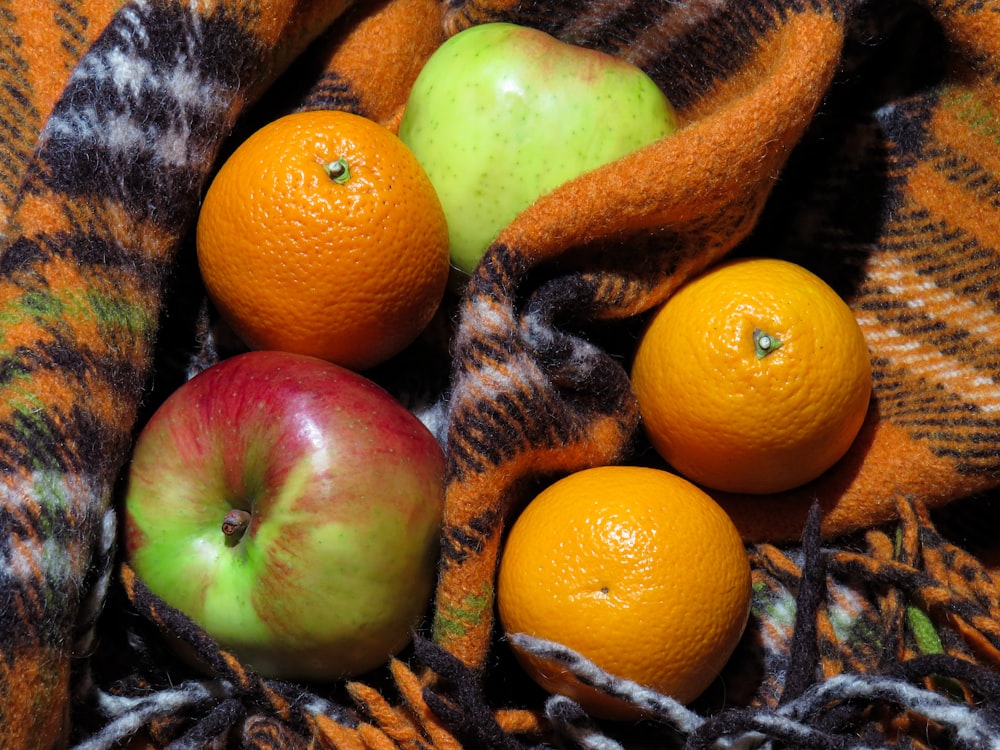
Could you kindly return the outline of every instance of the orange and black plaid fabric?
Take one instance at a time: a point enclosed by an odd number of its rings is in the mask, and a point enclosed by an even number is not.
[[[523,3],[513,0],[83,1],[0,2],[0,661],[0,747],[114,747],[132,737],[139,746],[392,748],[709,746],[719,738],[767,737],[787,747],[989,747],[1000,734],[996,582],[986,508],[1000,485],[1000,113],[1000,4],[959,0],[716,0]],[[135,428],[168,388],[224,350],[192,269],[190,230],[206,179],[241,132],[286,110],[322,107],[349,109],[394,127],[418,67],[443,39],[470,24],[515,21],[627,59],[646,69],[674,102],[684,122],[678,134],[564,185],[535,203],[501,233],[460,296],[448,301],[434,339],[405,353],[406,377],[387,367],[375,374],[398,388],[424,390],[420,407],[448,452],[449,474],[440,581],[434,606],[412,649],[375,676],[338,686],[296,685],[263,681],[146,590],[115,555],[115,494]],[[755,567],[755,607],[749,630],[716,689],[688,708],[608,675],[558,644],[529,642],[604,689],[648,706],[660,719],[635,726],[601,726],[564,699],[548,700],[518,674],[493,623],[493,574],[504,531],[533,490],[559,475],[602,462],[652,463],[626,376],[632,343],[647,314],[693,273],[736,253],[796,260],[824,277],[853,305],[873,354],[875,393],[866,425],[852,452],[830,473],[802,490],[761,498],[718,496],[743,532]],[[192,672],[169,645],[179,638],[201,655],[213,677]]]
[[[339,3],[269,3],[266,14],[251,4],[146,2],[85,4],[62,2],[2,5],[0,157],[4,169],[0,266],[0,306],[4,309],[0,349],[0,560],[0,723],[6,747],[47,747],[66,739],[72,657],[86,653],[91,635],[78,629],[80,611],[97,605],[85,597],[103,592],[109,571],[94,560],[107,557],[115,536],[111,492],[127,453],[144,387],[149,381],[164,281],[197,208],[202,185],[220,146],[242,108],[278,73],[277,66],[296,54],[344,8]]]

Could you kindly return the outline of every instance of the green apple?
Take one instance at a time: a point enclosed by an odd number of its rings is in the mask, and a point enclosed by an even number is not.
[[[572,178],[616,160],[673,132],[678,126],[674,109],[656,84],[640,68],[611,55],[562,42],[543,31],[507,23],[487,23],[465,29],[444,42],[429,59],[414,82],[400,123],[399,135],[421,162],[440,196],[449,225],[452,266],[469,274],[498,233],[535,200]]]

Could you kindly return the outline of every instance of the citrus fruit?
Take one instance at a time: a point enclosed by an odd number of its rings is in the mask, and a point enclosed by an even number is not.
[[[449,273],[448,230],[443,210],[427,175],[407,147],[388,129],[371,120],[347,112],[319,110],[290,114],[269,123],[246,139],[221,166],[206,194],[195,231],[199,266],[208,294],[222,317],[249,347],[313,355],[359,371],[374,366],[406,348],[430,322],[443,296]]]
[[[512,526],[501,555],[497,583],[497,600],[500,622],[506,634],[523,633],[570,647],[612,675],[628,679],[687,703],[695,698],[713,681],[738,643],[748,620],[751,588],[749,561],[737,530],[723,509],[697,486],[675,474],[648,467],[614,466],[581,470],[553,483],[529,503]],[[530,676],[549,691],[574,697],[593,717],[635,719],[638,709],[578,681],[567,669],[517,648],[514,654]]]
[[[872,386],[870,354],[859,326],[849,306],[822,279],[801,266],[780,259],[752,258],[721,263],[684,285],[656,311],[638,343],[631,376],[645,430],[654,448],[677,472],[706,487],[735,493],[773,493],[799,486],[821,475],[845,454],[865,419]]]

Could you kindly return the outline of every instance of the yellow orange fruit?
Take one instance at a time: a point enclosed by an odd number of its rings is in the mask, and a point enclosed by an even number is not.
[[[497,602],[500,621],[507,634],[521,633],[562,644],[583,655],[605,671],[689,703],[713,681],[737,645],[749,616],[751,582],[748,558],[736,528],[719,505],[695,485],[672,473],[647,467],[610,466],[575,472],[549,486],[528,504],[512,526],[501,555],[497,581]],[[574,697],[592,716],[616,719],[636,718],[636,708],[582,683],[562,667],[515,648],[516,657],[531,677],[549,691]]]
[[[431,320],[443,296],[449,272],[448,230],[439,199],[419,162],[393,132],[369,119],[340,111],[309,111],[280,117],[249,136],[222,165],[207,191],[196,230],[199,265],[207,291],[224,319],[250,348],[275,349],[315,356],[358,370],[376,365],[407,347]]]
[[[829,285],[802,266],[777,259],[757,258],[729,261],[711,269],[681,287],[653,316],[637,347],[631,377],[646,432],[653,446],[674,470],[705,487],[736,493],[775,493],[805,484],[826,471],[846,453],[865,419],[872,386],[870,354],[853,312]]]

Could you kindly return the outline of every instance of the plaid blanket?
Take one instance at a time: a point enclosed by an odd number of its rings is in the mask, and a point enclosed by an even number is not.
[[[0,747],[398,748],[901,747],[1000,747],[1000,602],[995,505],[1000,479],[1000,7],[997,0],[725,0],[530,2],[511,0],[35,0],[0,0],[0,549]],[[120,482],[137,427],[172,387],[233,349],[199,286],[190,235],[205,183],[229,149],[256,125],[291,110],[347,109],[395,128],[416,71],[442,40],[473,23],[511,20],[623,57],[645,69],[675,103],[684,124],[677,134],[562,186],[535,202],[500,233],[462,293],[449,296],[434,327],[398,359],[371,373],[430,424],[446,449],[449,465],[439,581],[432,609],[407,650],[374,674],[336,684],[295,684],[262,679],[148,591],[121,558],[116,541]],[[748,630],[717,684],[688,707],[612,676],[558,644],[523,639],[518,645],[563,661],[582,679],[653,710],[654,719],[630,724],[595,721],[570,700],[544,695],[520,674],[493,622],[493,577],[503,531],[539,485],[587,465],[652,462],[626,375],[631,346],[647,315],[692,274],[735,254],[784,257],[818,272],[853,306],[874,357],[874,399],[860,438],[836,469],[801,490],[759,498],[716,495],[742,531],[753,566],[754,606]],[[212,674],[195,673],[176,655],[178,639],[210,665]]]

